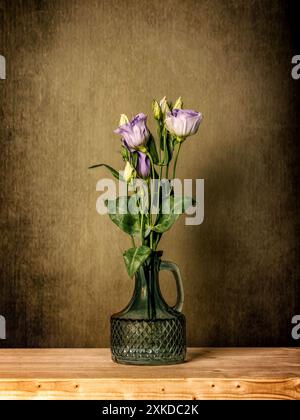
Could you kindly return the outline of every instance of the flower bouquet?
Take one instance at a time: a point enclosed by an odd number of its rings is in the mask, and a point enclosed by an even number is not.
[[[157,249],[162,236],[193,203],[192,197],[184,196],[176,190],[176,170],[181,147],[189,136],[196,134],[202,119],[201,113],[183,109],[182,99],[178,98],[173,106],[165,97],[158,103],[155,99],[152,104],[153,115],[157,125],[157,143],[147,126],[147,116],[141,113],[130,120],[122,113],[119,126],[115,131],[121,138],[121,153],[126,168],[120,172],[105,164],[94,165],[90,168],[106,167],[119,182],[126,186],[126,193],[105,202],[110,220],[131,237],[132,247],[124,252],[124,259],[129,277],[135,276],[135,287],[132,299],[125,309],[111,317],[111,343],[112,357],[116,362],[130,364],[166,364],[179,363],[185,361],[186,347],[185,318],[181,311],[183,303],[183,289],[180,271],[176,264],[161,260],[162,252]],[[159,285],[159,270],[169,270],[173,273],[178,293],[177,301],[174,307],[170,307],[162,296]]]

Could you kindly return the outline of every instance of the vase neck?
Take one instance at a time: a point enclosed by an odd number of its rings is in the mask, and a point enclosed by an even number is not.
[[[135,289],[132,301],[133,306],[141,308],[144,313],[146,314],[148,319],[155,319],[170,309],[161,294],[159,283],[159,273],[161,260],[159,253],[153,253],[148,259],[140,268],[135,276]]]
[[[141,300],[141,304],[147,309],[149,319],[155,319],[157,310],[156,311],[157,303],[160,297],[159,282],[159,273],[160,259],[155,252],[148,259],[140,268],[136,274],[135,279],[136,283],[135,290],[135,298]]]

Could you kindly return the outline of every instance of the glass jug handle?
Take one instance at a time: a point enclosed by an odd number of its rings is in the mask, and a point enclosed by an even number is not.
[[[176,282],[177,292],[177,300],[176,304],[171,308],[181,313],[184,301],[184,295],[183,284],[179,268],[176,264],[171,262],[165,261],[161,261],[160,268],[160,270],[165,270],[170,271],[174,274],[173,275]]]

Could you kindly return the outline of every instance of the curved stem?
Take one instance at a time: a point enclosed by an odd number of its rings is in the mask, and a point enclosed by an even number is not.
[[[134,241],[134,236],[133,235],[129,235],[131,236],[131,240],[133,248],[136,248],[135,239]]]
[[[169,165],[169,157],[167,149],[168,148],[167,143],[167,138],[168,136],[166,128],[164,128],[163,137],[163,142],[164,158],[163,162],[166,167],[166,172],[165,176],[167,180],[168,179]],[[166,156],[167,158],[167,164],[166,161]]]
[[[173,179],[175,179],[176,171],[177,164],[178,158],[180,151],[182,142],[180,142],[179,145],[177,152],[177,154],[174,162],[173,175]]]
[[[158,127],[157,126],[157,131],[159,146],[158,144],[159,148],[159,162],[161,162],[161,146],[160,148],[161,142],[162,132],[161,125],[160,121],[157,121]]]
[[[155,179],[154,165],[153,160],[150,154],[151,153],[147,153],[147,155],[149,158],[151,165],[152,179]]]
[[[143,210],[142,208],[141,219],[141,224],[140,231],[141,241],[141,245],[143,245],[143,238],[144,240],[143,235],[143,231],[144,215]]]
[[[151,180],[150,180],[148,188],[149,188],[149,216],[150,226],[152,226],[152,206],[151,187]],[[154,181],[155,177],[155,170],[153,160],[149,152],[147,155],[149,158],[151,166],[152,178]],[[151,231],[150,234],[150,248],[153,249],[153,231]]]

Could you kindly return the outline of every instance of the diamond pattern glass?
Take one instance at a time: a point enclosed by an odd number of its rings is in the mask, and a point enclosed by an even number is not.
[[[131,320],[111,319],[112,349],[112,359],[118,362],[139,364],[159,364],[180,363],[184,362],[186,353],[185,326],[185,318],[183,315],[176,318],[150,321],[148,320]]]

